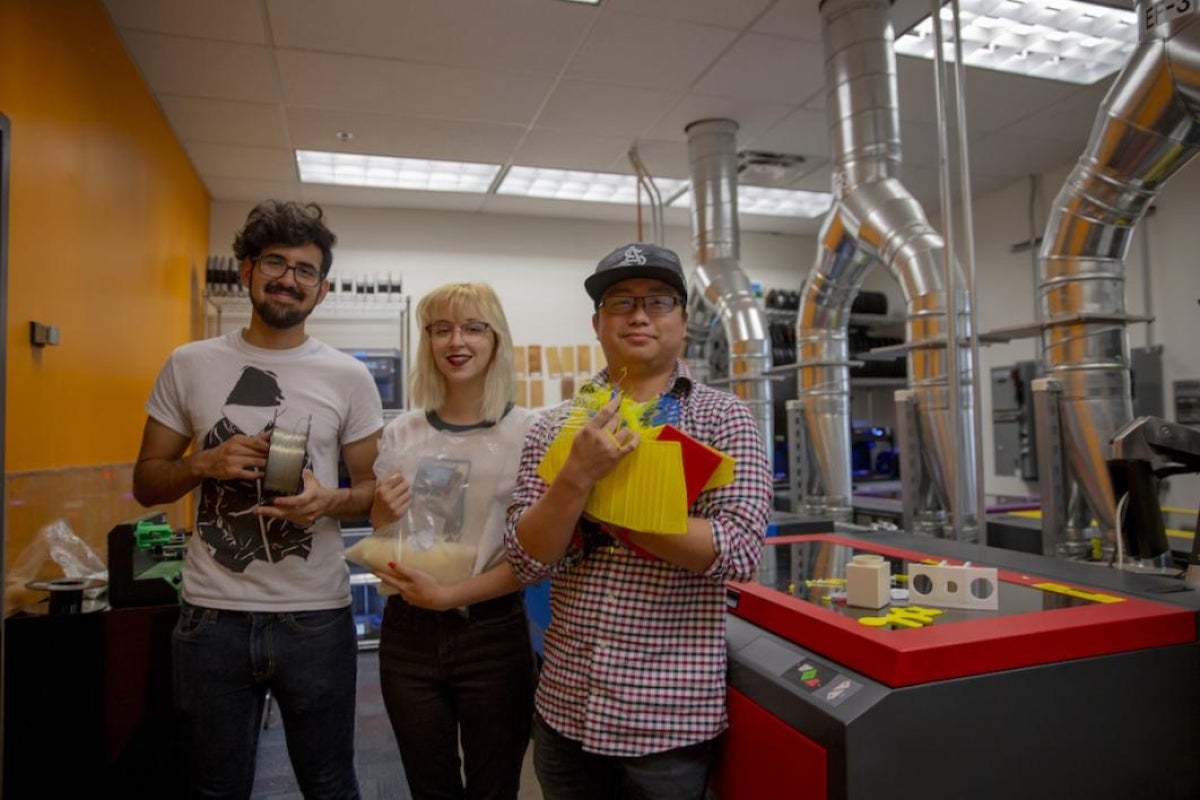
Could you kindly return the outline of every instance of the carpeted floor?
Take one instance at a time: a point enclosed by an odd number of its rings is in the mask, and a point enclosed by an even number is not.
[[[390,727],[378,685],[378,655],[376,651],[362,651],[359,656],[356,743],[356,764],[362,800],[411,800],[394,737]],[[261,732],[252,800],[302,800],[287,755],[283,728],[277,712],[270,715],[267,729]],[[541,800],[541,794],[532,771],[530,749],[527,753],[519,800]]]

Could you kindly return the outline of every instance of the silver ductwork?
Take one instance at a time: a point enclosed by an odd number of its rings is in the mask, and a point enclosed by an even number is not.
[[[1134,229],[1165,181],[1194,156],[1200,146],[1200,35],[1195,6],[1183,14],[1170,13],[1159,4],[1143,0],[1136,7],[1141,31],[1139,45],[1101,104],[1086,149],[1053,202],[1039,258],[1039,304],[1043,324],[1042,359],[1047,375],[1061,382],[1061,416],[1070,471],[1111,545],[1116,527],[1116,501],[1106,466],[1113,434],[1133,418],[1124,299],[1124,265]]]
[[[816,262],[804,284],[797,323],[797,360],[800,364],[799,388],[808,436],[815,454],[819,493],[805,499],[805,508],[847,517],[852,503],[848,331],[851,306],[868,269],[881,262],[898,281],[905,301],[909,387],[916,393],[924,462],[943,509],[952,509],[951,498],[962,498],[956,527],[966,539],[977,535],[976,482],[970,387],[973,363],[969,348],[949,342],[949,300],[943,278],[944,241],[930,226],[919,204],[896,177],[901,157],[895,61],[888,0],[825,0],[820,4],[826,64],[827,109],[834,166],[835,202],[821,229]],[[968,298],[962,292],[953,305],[960,312],[960,332],[969,336]],[[957,425],[953,425],[950,372],[956,368],[960,375]]]
[[[693,253],[697,264],[689,294],[689,339],[701,347],[712,338],[723,338],[727,349],[729,389],[747,404],[756,420],[769,458],[774,444],[771,387],[767,372],[772,366],[767,320],[739,263],[740,253],[737,204],[736,122],[724,119],[705,119],[686,126],[692,198]]]

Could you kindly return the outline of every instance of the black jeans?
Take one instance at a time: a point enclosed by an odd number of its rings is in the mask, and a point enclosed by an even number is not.
[[[535,715],[534,740],[534,765],[545,800],[610,800],[617,797],[626,800],[701,800],[705,795],[715,740],[636,757],[605,756],[583,751],[581,743],[559,734],[539,715]]]
[[[517,797],[523,757],[530,740],[536,669],[522,596],[515,593],[473,605],[466,611],[435,612],[412,607],[395,595],[388,599],[381,636],[379,663],[382,695],[397,739],[410,790],[416,800],[453,800],[490,798],[512,800]],[[459,759],[460,736],[463,758]]]

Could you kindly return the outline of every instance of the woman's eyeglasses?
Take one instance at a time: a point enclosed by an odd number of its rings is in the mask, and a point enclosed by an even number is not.
[[[473,320],[457,325],[447,322],[435,322],[425,326],[425,331],[434,342],[442,342],[450,340],[457,331],[465,341],[477,341],[485,337],[490,329],[490,325],[484,321]]]

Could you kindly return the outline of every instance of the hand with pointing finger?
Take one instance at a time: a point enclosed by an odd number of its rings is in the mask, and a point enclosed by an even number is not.
[[[576,434],[570,453],[560,475],[566,474],[568,479],[590,487],[611,472],[623,458],[635,449],[639,441],[637,433],[623,425],[619,414],[620,398],[619,394],[602,407],[597,412]]]

